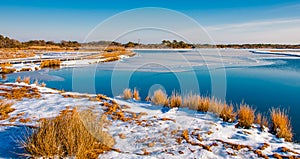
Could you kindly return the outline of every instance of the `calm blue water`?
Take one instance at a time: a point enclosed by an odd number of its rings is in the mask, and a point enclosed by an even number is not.
[[[227,86],[226,97],[226,101],[231,103],[238,104],[243,101],[252,106],[259,112],[268,113],[271,107],[281,107],[287,109],[291,119],[296,141],[300,141],[300,68],[300,60],[291,59],[279,60],[273,60],[277,64],[266,66],[252,67],[230,68],[226,69],[226,82]],[[132,88],[136,87],[140,92],[141,98],[144,99],[147,95],[152,86],[159,85],[163,86],[168,94],[171,94],[173,90],[180,92],[180,85],[177,78],[179,75],[188,79],[195,73],[198,80],[200,91],[202,95],[210,95],[211,91],[211,78],[208,69],[203,68],[199,69],[195,68],[195,72],[183,72],[177,73],[177,77],[174,73],[148,72],[137,71],[132,74],[129,81],[129,87]],[[54,70],[50,70],[47,75],[57,76],[57,80],[46,79],[42,79],[47,85],[49,87],[66,90],[67,91],[72,91],[73,73],[74,69],[70,68],[64,68],[66,69]],[[109,96],[113,96],[111,80],[112,80],[112,70],[102,70],[100,64],[95,70],[94,82],[96,93],[100,93],[105,94]],[[128,71],[116,71],[114,73],[116,81],[122,83],[127,75],[131,72]],[[78,77],[84,79],[84,73],[86,69],[94,69],[94,66],[90,66],[83,68],[76,68],[76,71],[83,71],[82,77]],[[19,74],[8,75],[8,80],[13,81]],[[30,75],[34,78],[36,73],[23,73],[25,76]],[[115,88],[120,94],[124,88]],[[82,90],[81,92],[94,93],[93,91]],[[82,80],[82,85],[86,84],[90,85],[91,84]]]

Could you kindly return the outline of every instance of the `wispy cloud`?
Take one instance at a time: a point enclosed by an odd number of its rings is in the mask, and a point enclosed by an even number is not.
[[[262,21],[258,21],[243,23],[228,24],[224,25],[212,26],[206,27],[207,30],[216,43],[277,43],[300,44],[300,37],[299,39],[300,29],[300,18],[296,18],[292,19],[274,19]]]
[[[300,17],[296,19],[277,19],[261,21],[248,22],[244,23],[226,24],[223,25],[211,26],[206,27],[207,30],[210,31],[219,31],[233,29],[242,29],[262,27],[269,26],[279,25],[283,25],[295,23],[300,23]]]

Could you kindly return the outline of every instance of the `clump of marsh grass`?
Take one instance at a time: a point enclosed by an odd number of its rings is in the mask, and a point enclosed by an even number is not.
[[[235,114],[233,106],[232,104],[228,105],[227,104],[223,104],[223,107],[221,112],[219,116],[219,117],[223,119],[223,121],[228,122],[233,122],[235,121],[236,113]]]
[[[276,135],[279,138],[284,138],[286,142],[287,141],[292,141],[293,136],[292,132],[292,128],[290,124],[290,121],[286,112],[283,110],[273,108],[272,107],[271,112],[272,130]]]
[[[4,120],[8,118],[9,118],[9,113],[13,112],[15,109],[10,107],[14,104],[12,102],[8,102],[3,100],[0,100],[0,120]]]
[[[72,110],[64,111],[58,116],[54,118],[50,119],[45,119],[41,121],[39,127],[33,131],[30,135],[20,142],[21,144],[29,154],[27,155],[31,157],[60,158],[65,157],[88,158],[98,158],[98,155],[102,153],[111,149],[115,142],[113,138],[106,132],[102,131],[103,123],[103,118],[99,118],[90,110],[77,111],[77,108]]]
[[[151,98],[151,102],[156,105],[166,105],[164,106],[168,105],[168,98],[166,93],[164,93],[160,88],[158,91],[157,89],[154,93],[153,97]]]
[[[254,122],[255,110],[253,109],[249,106],[245,104],[241,104],[238,112],[238,122],[237,126],[248,129],[252,127],[251,126]]]
[[[25,77],[22,79],[19,75],[15,81],[15,82],[19,83],[23,82],[27,84],[30,84],[30,77]]]
[[[210,98],[206,97],[201,97],[200,95],[196,95],[191,93],[189,94],[188,95],[184,97],[184,102],[183,102],[184,107],[188,107],[190,109],[199,111],[206,112],[208,111],[211,104],[210,105],[211,101]]]
[[[213,113],[217,115],[220,115],[222,111],[223,107],[223,103],[219,100],[213,98],[212,97],[210,106],[208,110],[208,111]]]
[[[269,126],[268,121],[268,120],[266,116],[264,116],[260,113],[259,112],[256,116],[255,121],[256,124],[259,124],[262,129],[268,128],[268,124]]]
[[[198,105],[200,98],[200,96],[198,95],[193,94],[189,93],[191,94],[186,95],[184,98],[183,106],[186,107],[190,108],[188,109],[196,110],[198,109]]]
[[[133,94],[133,98],[136,100],[140,100],[139,91],[135,88],[134,87]]]
[[[131,89],[127,88],[125,89],[124,89],[123,93],[123,97],[125,100],[130,99],[133,97]]]
[[[170,101],[170,105],[168,105],[172,108],[176,107],[180,107],[182,104],[182,97],[177,93],[173,91],[173,92],[169,100]]]
[[[51,67],[49,68],[53,67],[60,67],[61,63],[61,61],[59,60],[45,60],[41,62],[40,67],[41,68]]]

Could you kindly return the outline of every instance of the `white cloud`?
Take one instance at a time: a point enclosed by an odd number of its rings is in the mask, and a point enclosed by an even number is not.
[[[300,32],[300,17],[295,19],[275,19],[263,21],[259,21],[243,23],[235,24],[229,24],[216,26],[212,26],[206,27],[207,30],[216,43],[279,43],[300,44],[300,38],[299,36]]]

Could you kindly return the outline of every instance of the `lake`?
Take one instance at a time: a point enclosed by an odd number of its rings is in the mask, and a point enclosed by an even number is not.
[[[214,54],[216,51],[212,49],[207,50],[193,51],[160,51],[136,50],[137,56],[116,62],[93,65],[64,68],[57,70],[45,69],[35,72],[27,72],[8,75],[8,81],[14,81],[17,76],[31,76],[32,79],[37,79],[46,83],[48,87],[70,91],[75,91],[85,93],[101,93],[110,96],[116,96],[121,94],[124,88],[129,87],[138,89],[142,100],[158,88],[164,89],[169,95],[174,91],[184,94],[191,92],[199,93],[206,96],[214,95],[219,96],[229,103],[237,104],[244,102],[255,108],[257,112],[268,113],[271,107],[280,107],[288,110],[295,135],[294,139],[300,142],[300,59],[273,55],[255,55],[246,50],[220,50],[218,54]]]

